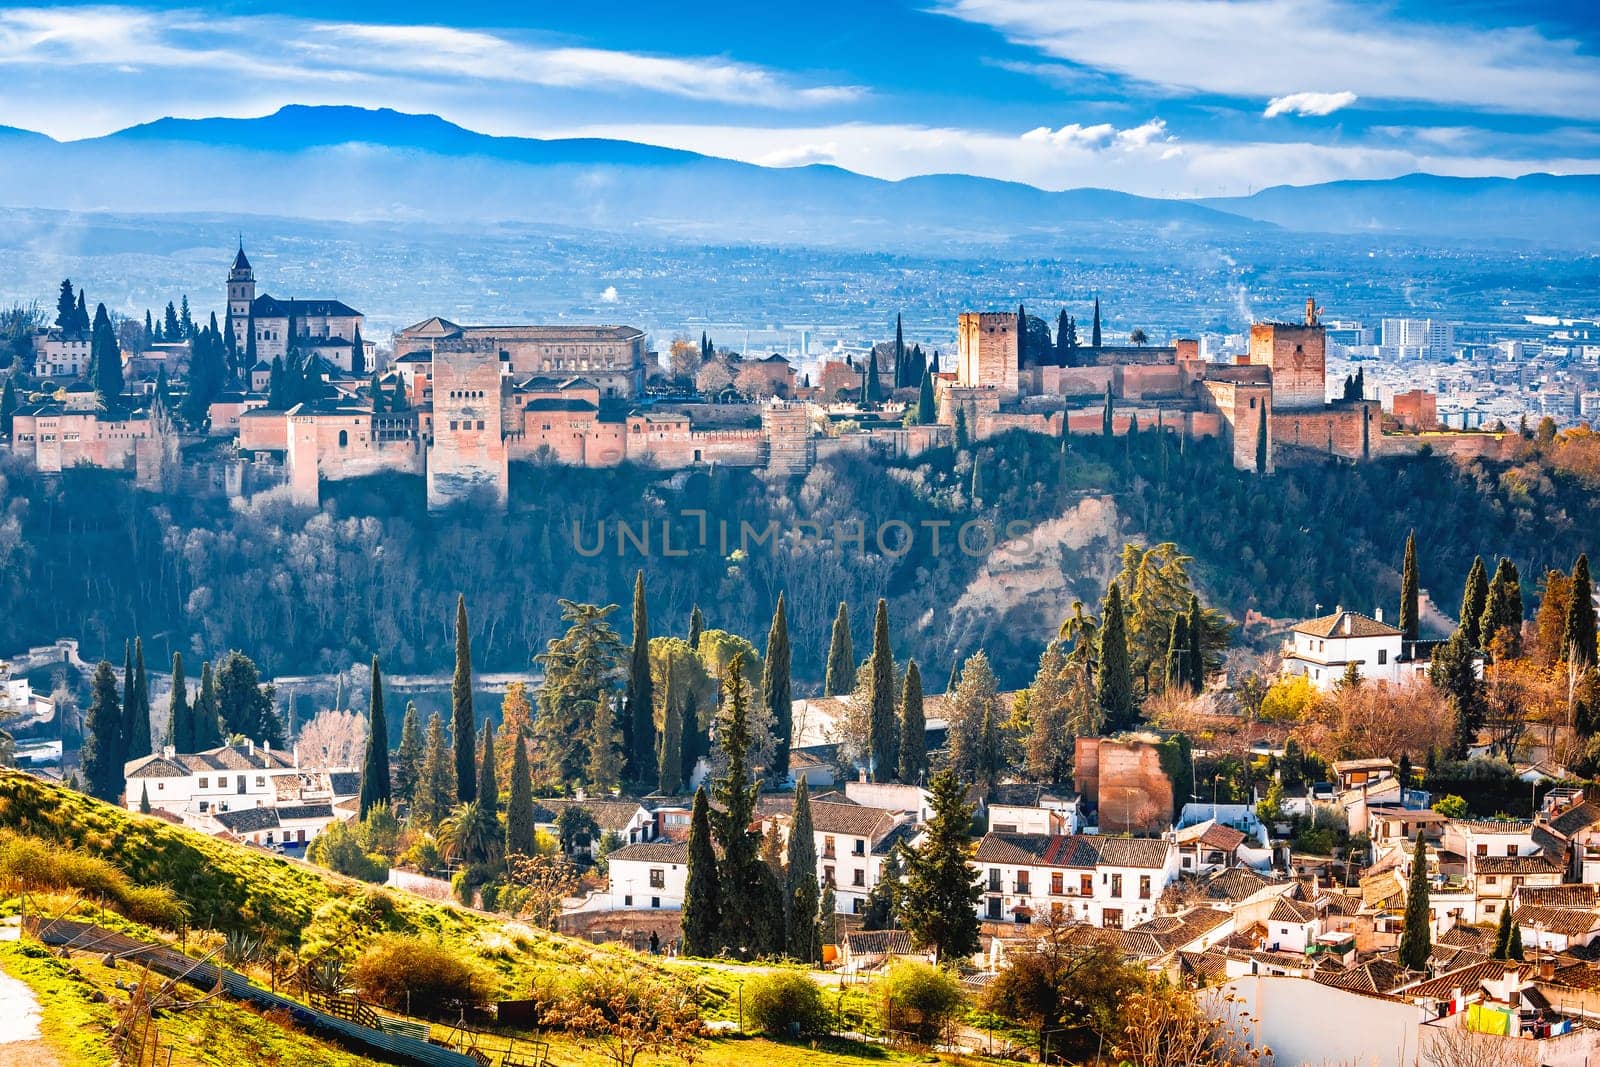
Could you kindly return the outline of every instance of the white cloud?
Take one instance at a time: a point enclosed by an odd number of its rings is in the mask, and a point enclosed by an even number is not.
[[[1393,15],[1393,5],[1339,0],[1099,0],[1093,3],[1065,3],[1058,0],[931,0],[935,11],[997,30],[1014,43],[1034,49],[1050,59],[1118,75],[1173,92],[1269,99],[1295,91],[1332,94],[1348,91],[1369,99],[1416,102],[1585,119],[1600,117],[1600,60],[1574,39],[1553,37],[1532,26],[1477,27],[1405,20]]]
[[[1271,118],[1289,114],[1305,117],[1312,116],[1320,117],[1329,115],[1355,103],[1359,97],[1354,92],[1341,91],[1332,93],[1316,92],[1299,92],[1272,98],[1264,112],[1264,117]]]
[[[619,298],[618,289],[614,286],[609,286],[600,294],[600,301],[603,303],[617,303]]]
[[[1157,143],[1167,143],[1176,139],[1167,132],[1165,121],[1158,118],[1134,127],[1119,129],[1109,122],[1086,126],[1076,123],[1068,124],[1054,130],[1047,127],[1039,127],[1022,134],[1022,140],[1033,143],[1046,144],[1059,148],[1093,151],[1102,151],[1113,147],[1126,150],[1141,149]]]
[[[831,142],[817,144],[801,144],[779,149],[763,155],[753,161],[765,166],[776,167],[796,167],[821,164],[830,165],[837,162],[838,152],[838,144]]]
[[[156,12],[121,6],[90,7],[0,9],[0,66],[55,68],[184,69],[291,83],[380,80],[390,84],[442,77],[450,80],[612,91],[638,91],[693,100],[780,109],[802,108],[849,102],[866,94],[860,86],[801,84],[776,70],[715,56],[677,57],[583,47],[551,47],[501,34],[439,26],[314,21],[269,15],[217,17],[193,11]]]

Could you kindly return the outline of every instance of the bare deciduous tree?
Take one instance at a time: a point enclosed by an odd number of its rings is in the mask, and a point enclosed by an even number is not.
[[[320,712],[302,727],[296,742],[300,755],[302,766],[318,769],[341,769],[358,767],[363,755],[367,731],[365,719],[360,715],[350,711],[325,710]]]

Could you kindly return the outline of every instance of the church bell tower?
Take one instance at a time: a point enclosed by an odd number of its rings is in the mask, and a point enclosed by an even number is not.
[[[228,318],[236,349],[241,352],[247,350],[247,334],[251,317],[251,307],[256,295],[256,285],[253,270],[243,250],[241,237],[237,254],[229,273],[227,282],[228,296]]]

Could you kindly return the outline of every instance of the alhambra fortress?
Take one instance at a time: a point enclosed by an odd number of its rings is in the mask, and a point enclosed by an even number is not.
[[[830,453],[854,449],[908,456],[951,441],[959,428],[974,441],[1017,430],[1056,435],[1152,430],[1225,442],[1236,468],[1268,475],[1282,464],[1335,457],[1354,462],[1423,449],[1463,456],[1509,454],[1515,434],[1439,431],[1426,394],[1413,393],[1386,429],[1378,400],[1328,398],[1321,310],[1309,299],[1301,322],[1253,324],[1247,353],[1229,365],[1201,359],[1197,341],[1179,339],[1166,346],[1085,346],[1020,356],[1017,312],[962,312],[953,369],[930,370],[937,419],[924,425],[902,415],[918,407],[920,388],[896,388],[889,359],[877,363],[882,402],[864,407],[842,397],[858,393],[869,366],[843,361],[822,364],[816,385],[800,382],[783,356],[738,359],[738,388],[686,399],[656,387],[664,376],[640,329],[613,325],[461,325],[433,316],[395,333],[388,365],[371,375],[379,350],[361,338],[363,315],[338,300],[281,300],[261,294],[242,246],[227,276],[227,331],[238,350],[254,354],[247,378],[210,404],[208,434],[237,442],[224,479],[231,494],[265,486],[306,507],[317,505],[324,483],[391,471],[422,476],[433,509],[472,499],[507,503],[511,462],[557,463],[599,468],[631,463],[668,470],[715,464],[799,474]],[[83,464],[130,471],[152,489],[170,481],[188,446],[154,397],[157,371],[180,388],[186,370],[182,343],[123,354],[126,394],[110,405],[86,382],[82,340],[51,329],[36,340],[38,366],[55,374],[42,396],[16,410],[10,447],[44,472]],[[318,397],[274,410],[269,386],[273,363],[303,360],[318,378]]]

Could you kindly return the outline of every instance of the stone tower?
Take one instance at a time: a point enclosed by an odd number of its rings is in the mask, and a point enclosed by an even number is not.
[[[241,353],[246,349],[251,307],[256,295],[256,284],[253,270],[243,250],[241,238],[237,254],[229,273],[227,285],[228,295],[228,319],[235,345]]]
[[[1321,323],[1313,300],[1308,300],[1304,324],[1258,323],[1251,326],[1248,362],[1253,365],[1270,367],[1272,374],[1272,401],[1274,410],[1287,411],[1320,408],[1326,403],[1325,328]]]
[[[434,343],[432,366],[433,390],[432,441],[428,449],[426,474],[428,506],[432,510],[477,497],[487,497],[503,508],[508,498],[508,448],[503,428],[501,359],[498,345],[491,341],[447,340]]]
[[[958,318],[957,385],[971,388],[992,388],[1014,397],[1018,388],[1017,359],[1017,316],[1010,312],[965,312]]]

